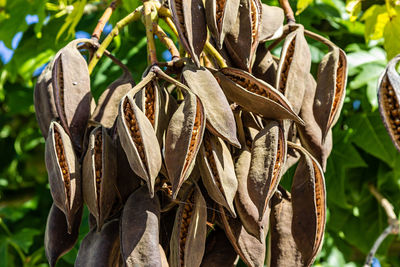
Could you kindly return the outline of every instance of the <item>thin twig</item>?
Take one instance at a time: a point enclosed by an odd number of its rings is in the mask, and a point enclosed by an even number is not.
[[[370,267],[371,265],[375,254],[381,244],[388,235],[392,233],[394,226],[389,224],[377,239],[371,249],[367,256],[364,266],[365,267]]]
[[[284,11],[287,20],[287,24],[292,24],[296,23],[296,22],[293,11],[290,5],[289,0],[279,0],[280,5]]]
[[[180,58],[180,56],[179,52],[174,43],[167,35],[159,25],[155,23],[153,26],[154,33],[156,34],[159,39],[167,48],[171,54],[172,55],[172,59],[176,58],[174,59]]]
[[[153,25],[155,24],[154,22],[157,16],[157,10],[151,1],[147,1],[143,3],[144,11],[144,21],[146,30],[147,44],[148,61],[149,65],[153,65],[157,63],[156,49],[154,39]]]
[[[221,69],[222,68],[227,67],[227,65],[224,59],[221,55],[211,44],[208,40],[207,40],[205,44],[204,49],[207,54],[212,56],[217,62],[217,63]]]
[[[102,16],[99,20],[98,23],[95,28],[92,35],[92,39],[97,42],[100,40],[100,37],[106,24],[110,18],[113,12],[119,3],[121,1],[117,0],[113,0],[115,1],[112,1],[108,8],[107,8]]]

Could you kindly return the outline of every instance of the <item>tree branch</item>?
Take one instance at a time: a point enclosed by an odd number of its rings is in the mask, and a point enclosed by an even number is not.
[[[105,11],[101,18],[99,19],[98,23],[95,28],[93,32],[92,37],[94,40],[94,41],[98,42],[102,33],[106,23],[107,23],[111,16],[113,12],[119,3],[121,1],[117,0],[114,0],[110,5]]]

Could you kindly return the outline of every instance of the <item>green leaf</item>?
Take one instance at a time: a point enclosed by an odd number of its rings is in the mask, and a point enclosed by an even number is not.
[[[382,38],[383,36],[384,29],[389,20],[389,15],[387,11],[385,6],[379,5],[373,5],[365,12],[361,19],[363,21],[365,21],[365,38],[367,42],[370,40],[376,40]]]
[[[64,32],[68,29],[68,31],[67,35],[64,39],[73,38],[75,33],[75,28],[79,22],[83,14],[84,8],[86,4],[87,0],[82,0],[75,2],[73,5],[73,11],[66,17],[65,22],[59,31],[56,37],[56,40],[58,40]]]
[[[350,21],[352,21],[352,22],[356,20],[361,11],[361,1],[363,0],[347,0],[346,3],[346,10],[350,15]]]
[[[313,1],[314,0],[298,0],[297,3],[297,10],[296,15],[298,15],[306,9]]]
[[[7,267],[8,265],[8,245],[7,238],[3,236],[1,237],[0,238],[0,267]]]
[[[384,47],[387,53],[387,57],[389,61],[391,59],[394,57],[398,54],[400,54],[400,14],[398,11],[397,15],[389,20],[384,29]]]
[[[41,234],[41,232],[39,230],[31,228],[24,228],[19,232],[11,237],[10,240],[12,240],[16,244],[26,253],[28,253],[29,249],[33,242],[33,238],[37,235]]]

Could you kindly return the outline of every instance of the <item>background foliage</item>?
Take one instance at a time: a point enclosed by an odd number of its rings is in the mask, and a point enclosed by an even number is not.
[[[326,177],[328,202],[328,222],[323,249],[314,266],[361,266],[374,241],[387,225],[386,215],[367,189],[370,182],[394,205],[397,215],[400,209],[400,155],[393,146],[382,124],[377,107],[376,89],[378,80],[388,60],[400,52],[400,1],[389,0],[325,0],[300,0],[291,2],[292,6],[297,7],[296,20],[307,28],[328,37],[348,53],[349,75],[346,100],[340,121],[334,128],[334,148],[328,162]],[[33,100],[33,87],[40,72],[55,52],[76,37],[89,37],[103,11],[108,4],[106,0],[0,0],[0,187],[0,266],[47,266],[43,245],[43,237],[47,214],[51,205],[51,199],[44,162],[44,140],[40,135],[34,113]],[[137,83],[146,65],[146,43],[144,27],[138,22],[124,29],[113,42],[110,50],[130,68]],[[103,59],[92,74],[92,91],[97,98],[110,82],[118,77],[120,70],[107,59]],[[382,266],[400,266],[400,237],[391,236],[383,244],[376,255]],[[140,0],[123,0],[120,8],[115,12],[104,32],[110,31],[117,21],[139,5]],[[309,40],[313,63],[314,75],[325,50],[322,45]],[[72,266],[78,249],[74,249],[61,259],[58,266]],[[81,230],[81,239],[88,230],[86,211]],[[159,58],[169,59],[169,53],[159,46]],[[290,185],[290,175],[283,179],[283,185]],[[266,4],[277,5],[277,0],[263,0]]]

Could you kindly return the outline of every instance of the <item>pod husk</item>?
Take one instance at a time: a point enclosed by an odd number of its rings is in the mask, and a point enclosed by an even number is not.
[[[59,123],[53,121],[50,125],[49,132],[45,147],[45,161],[49,179],[50,191],[55,205],[65,214],[68,226],[68,231],[72,231],[72,225],[75,215],[82,205],[81,174],[80,165],[74,151],[72,142]],[[59,150],[57,150],[57,144],[59,144]],[[63,171],[66,173],[64,178]]]
[[[206,131],[203,138],[203,142],[199,152],[198,161],[201,175],[203,183],[208,193],[213,200],[226,208],[230,212],[233,217],[236,217],[236,213],[233,205],[233,201],[237,190],[238,184],[234,169],[234,164],[228,146],[219,138],[214,136]]]
[[[202,0],[194,0],[190,1],[180,0],[169,0],[169,8],[172,14],[172,18],[176,26],[181,43],[184,48],[190,55],[196,65],[200,67],[199,56],[202,51],[206,41],[207,37],[207,30],[204,6]]]
[[[155,180],[162,166],[162,162],[160,148],[153,126],[145,115],[137,106],[131,96],[135,92],[131,91],[121,99],[119,109],[118,124],[118,132],[122,146],[126,154],[131,167],[135,173],[147,183],[151,197],[154,196],[154,190]],[[136,87],[131,90],[137,90],[140,86],[140,82]],[[127,121],[129,118],[129,126]],[[131,124],[133,120],[135,124]],[[133,134],[135,138],[131,138]]]
[[[391,139],[394,145],[399,152],[400,150],[400,128],[396,125],[400,124],[397,121],[400,113],[398,108],[400,97],[400,79],[398,74],[396,70],[396,66],[400,59],[400,55],[398,55],[389,62],[384,73],[382,75],[379,80],[378,89],[378,97],[379,109],[381,116],[382,120]]]
[[[281,175],[281,170],[285,162],[287,150],[286,145],[286,139],[279,123],[275,121],[270,121],[265,128],[260,131],[254,140],[251,152],[251,161],[248,175],[247,188],[250,197],[258,210],[258,219],[261,221],[267,208],[268,203],[270,199],[275,192],[280,181]]]
[[[291,105],[285,96],[284,96],[274,88],[268,84],[241,70],[230,68],[224,68],[214,73],[217,78],[225,94],[229,100],[235,102],[246,110],[262,116],[267,119],[288,119],[293,120],[299,124],[303,124],[303,122],[293,110]],[[250,91],[250,87],[244,88],[233,80],[230,79],[241,79],[250,84],[256,86],[260,93],[265,94],[266,96]]]
[[[104,222],[110,215],[112,213],[113,205],[117,200],[117,189],[116,185],[117,173],[117,166],[116,149],[113,144],[104,127],[99,126],[92,131],[89,137],[89,142],[88,149],[84,158],[83,165],[83,181],[82,185],[83,195],[83,199],[92,215],[96,218],[97,226],[97,230],[100,231]],[[97,143],[100,141],[100,145]]]
[[[210,31],[219,49],[222,49],[223,43],[226,33],[231,31],[236,22],[239,8],[240,0],[228,0],[224,1],[218,0],[205,0],[205,9],[207,24]]]
[[[105,223],[101,231],[99,231],[96,229],[92,229],[83,239],[81,243],[79,248],[77,257],[74,266],[77,267],[96,266],[101,267],[115,267],[119,266],[120,256],[119,219],[115,219],[106,223]]]
[[[160,212],[160,205],[157,197],[150,198],[145,186],[143,186],[130,195],[125,205],[121,216],[120,227],[121,252],[125,266],[161,266],[161,257],[159,247],[159,234]]]
[[[50,210],[47,220],[44,239],[44,245],[46,257],[49,263],[50,267],[56,266],[58,259],[69,251],[73,248],[78,239],[79,231],[82,215],[82,207],[77,211],[73,221],[69,229],[64,213],[53,203]]]
[[[170,254],[169,258],[170,266],[173,267],[183,266],[198,267],[201,263],[205,249],[207,230],[206,222],[207,220],[207,208],[206,203],[199,189],[195,185],[192,190],[188,190],[187,196],[184,201],[180,205],[176,214],[175,220],[170,243]]]
[[[283,31],[284,13],[282,8],[274,6],[270,6],[266,4],[262,3],[262,20],[261,18],[262,23],[259,29],[259,42],[262,43],[279,38],[282,35]]]
[[[319,65],[318,71],[317,86],[314,104],[313,107],[316,120],[322,131],[322,139],[324,140],[330,129],[331,129],[338,119],[341,111],[346,93],[347,71],[347,60],[346,55],[343,50],[335,46],[330,48],[330,52],[326,55],[324,57]]]
[[[232,111],[225,95],[220,86],[210,71],[203,67],[198,68],[191,64],[186,64],[183,69],[182,74],[184,81],[188,86],[192,92],[198,96],[204,105],[207,123],[207,129],[215,135],[225,140],[236,147],[240,147],[240,145],[236,135],[236,125]]]
[[[172,116],[167,129],[165,145],[165,163],[169,179],[172,185],[173,197],[175,199],[181,186],[188,178],[194,166],[196,157],[201,144],[205,128],[206,118],[203,105],[198,97],[189,91],[187,91],[183,101]]]
[[[252,68],[252,72],[255,77],[260,79],[269,84],[275,84],[278,66],[277,62],[272,55],[270,51],[266,48],[264,44],[260,44],[257,49],[254,63]]]

